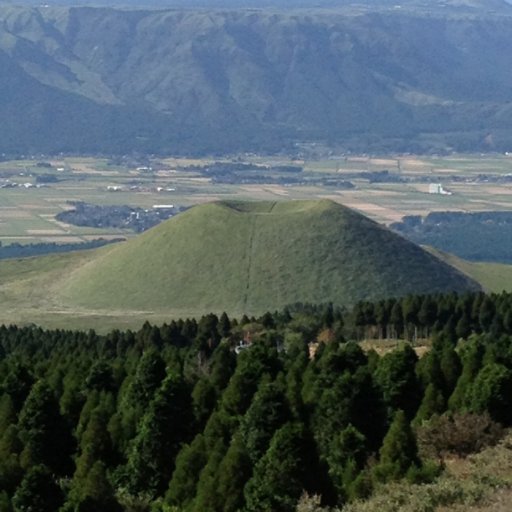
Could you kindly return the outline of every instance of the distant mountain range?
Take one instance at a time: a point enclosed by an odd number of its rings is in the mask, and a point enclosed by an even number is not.
[[[384,0],[256,0],[83,0],[79,1],[73,0],[56,0],[43,5],[60,6],[100,6],[125,8],[129,6],[143,8],[153,7],[194,9],[199,8],[214,9],[244,9],[266,8],[270,7],[282,9],[311,8],[334,8],[352,6],[373,8],[388,7],[426,7],[430,9],[434,7],[440,7],[444,9],[453,7],[458,9],[462,8],[490,10],[496,11],[507,7],[511,0]],[[26,0],[21,4],[40,6],[41,2],[34,0]],[[4,0],[2,4],[20,4],[18,0]]]
[[[301,143],[324,144],[333,148],[357,151],[379,151],[510,150],[512,140],[512,7],[503,1],[449,0],[442,2],[362,2],[355,7],[348,2],[318,1],[319,7],[292,9],[289,5],[309,6],[309,2],[281,2],[278,9],[226,9],[264,4],[262,2],[226,1],[211,4],[219,9],[192,8],[151,10],[74,7],[0,7],[0,154],[76,152],[81,153],[118,153],[141,152],[178,153],[222,153],[238,151],[297,151]],[[177,0],[165,5],[180,6],[184,3]]]

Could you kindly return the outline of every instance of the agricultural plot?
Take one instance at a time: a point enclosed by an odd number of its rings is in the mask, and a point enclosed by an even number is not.
[[[87,157],[60,158],[42,162],[28,160],[0,162],[0,239],[2,243],[66,242],[133,235],[132,231],[109,228],[79,227],[56,221],[55,215],[71,207],[70,202],[79,201],[100,205],[122,205],[150,209],[155,205],[191,206],[219,199],[266,200],[328,198],[355,209],[382,223],[396,222],[406,215],[423,215],[433,211],[461,211],[512,210],[512,156],[506,155],[471,155],[443,157],[416,157],[411,155],[391,157],[343,156],[309,160],[293,160],[284,156],[241,155],[234,158],[205,158],[201,159],[169,158],[141,163],[127,160],[110,161],[106,159]],[[256,166],[257,171],[247,171],[248,180],[243,169],[232,182],[217,181],[204,170],[215,162],[232,166]],[[268,172],[280,166],[295,166],[303,169],[288,181],[290,175]],[[429,194],[429,185],[438,182],[449,194]],[[258,176],[257,182],[253,179],[255,172]]]

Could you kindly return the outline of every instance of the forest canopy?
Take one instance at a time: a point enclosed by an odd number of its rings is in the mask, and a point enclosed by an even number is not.
[[[256,318],[231,319],[225,314],[170,322],[158,327],[147,323],[138,331],[113,331],[101,337],[93,331],[46,331],[37,327],[0,326],[0,510],[75,511],[101,510],[106,511],[294,511],[303,492],[320,496],[323,505],[340,506],[356,498],[369,496],[377,485],[405,477],[414,483],[434,480],[440,471],[439,458],[444,453],[467,454],[497,440],[503,427],[512,425],[512,295],[465,294],[412,296],[358,305],[351,310],[301,304]],[[432,338],[430,349],[420,358],[414,347],[420,338]],[[357,340],[372,340],[374,349],[364,350]],[[395,340],[395,350],[379,350]]]

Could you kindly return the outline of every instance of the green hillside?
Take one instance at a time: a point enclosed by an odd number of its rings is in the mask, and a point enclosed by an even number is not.
[[[359,300],[417,293],[478,288],[476,284],[423,250],[361,215],[331,201],[295,201],[297,202],[213,203],[196,207],[125,243],[97,251],[93,258],[68,273],[59,286],[58,294],[63,303],[87,309],[110,310],[114,309],[155,311],[176,310],[201,312],[226,310],[232,314],[264,312],[297,302],[349,304]]]
[[[500,293],[504,291],[508,292],[512,291],[512,265],[492,262],[474,262],[465,260],[454,255],[437,250],[429,248],[430,252],[452,266],[465,274],[479,283],[486,292],[491,292]]]

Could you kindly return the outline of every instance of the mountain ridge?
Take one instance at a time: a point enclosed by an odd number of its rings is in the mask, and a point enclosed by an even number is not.
[[[1,6],[0,53],[3,69],[9,70],[0,79],[0,112],[6,121],[0,129],[0,152],[170,152],[193,153],[249,150],[274,151],[296,151],[294,144],[304,142],[356,150],[490,150],[508,147],[512,132],[510,82],[512,78],[512,15],[491,13],[479,8],[404,7],[400,9],[341,7],[333,9],[129,10],[85,7],[26,8]]]

